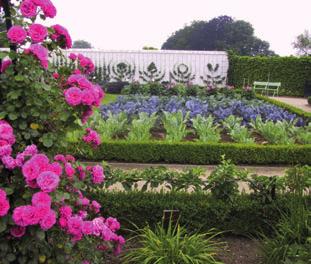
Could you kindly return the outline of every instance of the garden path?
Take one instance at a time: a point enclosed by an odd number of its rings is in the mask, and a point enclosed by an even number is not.
[[[271,98],[293,106],[301,109],[307,112],[311,112],[311,107],[308,103],[306,98],[288,97],[271,97]]]

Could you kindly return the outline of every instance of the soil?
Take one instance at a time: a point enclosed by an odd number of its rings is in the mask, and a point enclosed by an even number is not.
[[[259,242],[254,240],[249,239],[244,237],[226,237],[220,240],[226,243],[225,249],[220,252],[217,259],[225,264],[262,264],[262,259],[259,253]],[[107,263],[112,264],[121,264],[122,262],[120,258],[116,257],[110,257]],[[132,246],[128,243],[126,248],[124,250],[124,254]]]

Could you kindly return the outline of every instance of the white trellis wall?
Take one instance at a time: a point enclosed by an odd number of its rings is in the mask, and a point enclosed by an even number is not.
[[[96,66],[101,66],[111,63],[112,65],[121,62],[126,62],[136,66],[136,70],[134,80],[140,80],[139,76],[139,72],[145,69],[152,62],[156,63],[157,68],[166,73],[165,76],[164,81],[169,81],[169,76],[175,65],[182,63],[189,65],[194,75],[195,73],[195,78],[192,82],[196,84],[203,84],[200,76],[204,76],[208,73],[207,68],[207,64],[210,63],[214,66],[219,63],[219,71],[216,73],[226,78],[229,65],[227,53],[222,51],[188,51],[166,50],[160,50],[152,51],[154,50],[130,51],[111,51],[91,49],[75,49],[73,50],[68,50],[64,51],[65,55],[69,55],[71,53],[80,53],[90,58],[95,62]]]

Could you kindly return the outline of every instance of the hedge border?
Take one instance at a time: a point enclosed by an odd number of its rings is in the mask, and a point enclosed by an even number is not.
[[[261,231],[271,236],[271,227],[278,222],[282,211],[286,210],[288,203],[288,197],[284,196],[278,196],[276,200],[269,204],[264,204],[258,199],[246,194],[240,195],[232,202],[224,201],[212,198],[209,194],[197,193],[172,192],[166,193],[142,192],[111,192],[99,191],[99,192],[91,194],[92,198],[98,201],[102,204],[102,212],[104,216],[109,215],[117,218],[121,222],[122,230],[136,230],[134,223],[137,227],[142,228],[147,225],[154,226],[161,221],[163,210],[167,210],[176,209],[180,211],[180,224],[185,226],[190,231],[199,231],[204,232],[211,228],[215,228],[219,230],[241,235],[257,235]]]
[[[311,112],[307,112],[301,109],[283,102],[277,100],[269,97],[258,94],[256,94],[256,98],[272,104],[282,108],[288,111],[306,119],[309,121],[311,120]]]
[[[86,152],[82,153],[77,150],[80,148],[76,145],[72,145],[69,150],[81,159],[96,161],[101,160],[127,162],[152,163],[175,163],[201,165],[216,164],[221,161],[221,156],[224,155],[236,164],[243,164],[264,165],[273,164],[282,165],[280,164],[291,165],[300,164],[311,165],[311,145],[258,145],[252,144],[248,145],[233,143],[217,143],[211,144],[196,142],[185,142],[173,143],[157,141],[141,142],[131,142],[122,140],[110,141],[103,142],[97,149],[86,149]]]

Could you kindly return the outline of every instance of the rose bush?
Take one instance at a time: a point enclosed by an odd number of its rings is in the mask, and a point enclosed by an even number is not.
[[[80,54],[74,55],[75,59],[70,61],[76,67],[58,71],[49,62],[49,57],[58,55],[65,60],[59,48],[71,48],[72,41],[67,29],[58,24],[48,27],[35,22],[37,14],[43,19],[56,16],[56,9],[50,0],[23,0],[11,5],[11,12],[14,16],[14,25],[9,30],[6,34],[8,44],[16,44],[18,51],[0,52],[0,59],[3,59],[0,68],[1,72],[0,77],[0,119],[9,120],[16,133],[18,148],[22,148],[29,144],[36,144],[42,149],[66,144],[62,139],[67,129],[79,126],[77,120],[81,119],[84,123],[93,112],[93,108],[99,106],[104,95],[102,88],[89,81],[89,76],[95,69],[93,62],[88,58]],[[14,61],[14,65],[9,62]]]
[[[58,154],[53,157],[37,150],[41,148],[46,150],[55,144],[62,145],[62,134],[79,120],[85,123],[95,107],[99,106],[104,95],[102,89],[88,80],[87,75],[94,71],[94,63],[82,55],[71,55],[72,64],[77,66],[56,72],[49,64],[49,57],[52,53],[62,56],[59,47],[71,48],[71,37],[64,27],[57,25],[48,28],[34,21],[38,14],[42,19],[55,17],[56,9],[50,0],[22,0],[11,6],[15,24],[7,33],[7,41],[18,46],[17,51],[1,52],[0,97],[0,212],[0,255],[1,263],[103,263],[107,252],[118,254],[125,242],[124,238],[116,233],[120,227],[119,221],[111,217],[104,218],[100,213],[101,206],[97,201],[88,199],[85,194],[89,187],[93,185],[101,186],[106,178],[102,166],[84,166],[78,163],[73,156]],[[96,147],[100,142],[97,133],[88,128],[82,140]]]

